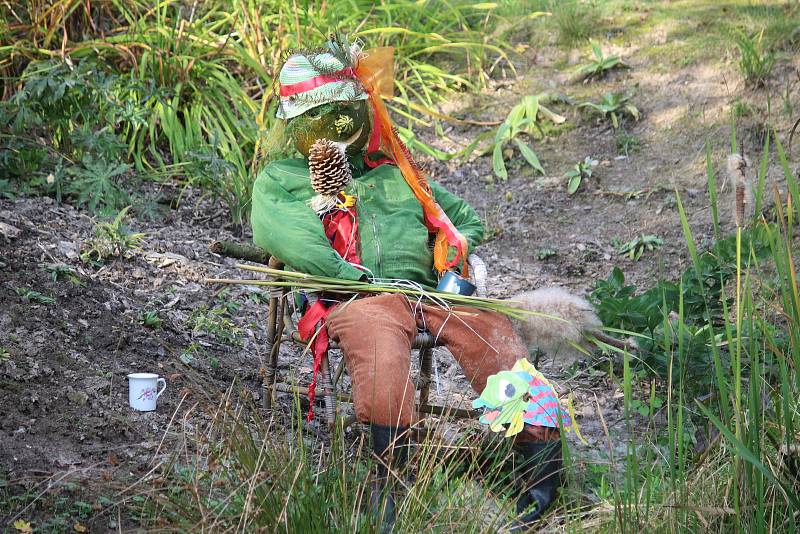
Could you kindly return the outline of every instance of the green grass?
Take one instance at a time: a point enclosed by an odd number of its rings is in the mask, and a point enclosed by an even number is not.
[[[566,45],[578,45],[584,42],[596,31],[599,15],[595,3],[581,0],[553,0],[547,5],[551,15],[547,22],[556,28],[559,43]]]
[[[785,167],[784,178],[789,187],[788,196],[776,197],[776,218],[772,221],[755,219],[750,223],[766,245],[766,254],[757,251],[740,227],[729,240],[733,243],[732,269],[720,295],[721,310],[713,311],[703,282],[690,293],[682,283],[676,306],[663,307],[663,354],[669,360],[665,371],[658,374],[667,400],[661,412],[666,414],[666,428],[655,425],[651,416],[648,431],[638,438],[638,446],[630,449],[623,479],[611,484],[615,513],[598,530],[608,532],[628,523],[642,530],[661,532],[694,531],[790,532],[797,530],[799,480],[792,466],[791,443],[796,442],[799,407],[797,402],[800,317],[797,280],[792,263],[797,251],[792,238],[798,187],[794,175]],[[702,273],[707,270],[689,227],[688,216],[678,195],[679,218],[693,264],[684,283],[691,283],[691,272]],[[626,354],[622,383],[627,410],[632,406],[634,388],[638,382],[630,371],[631,361]],[[698,350],[707,351],[712,365],[705,380],[698,380],[692,361],[698,357]],[[687,300],[699,295],[707,304],[706,312],[692,318]],[[709,190],[716,222],[716,177],[709,166]],[[764,199],[764,181],[760,178],[756,199]],[[779,142],[775,144],[778,159],[784,161]],[[694,446],[698,432],[707,438]],[[704,342],[699,346],[692,340],[699,334]],[[766,166],[758,172],[763,178]]]
[[[618,40],[622,43],[633,38],[643,43],[639,58],[648,60],[652,64],[665,64],[675,67],[683,67],[704,61],[727,60],[731,55],[733,44],[731,37],[737,33],[755,34],[764,30],[763,44],[765,48],[783,50],[787,55],[797,47],[793,33],[800,21],[800,8],[795,3],[772,0],[733,0],[725,2],[717,2],[713,0],[683,0],[668,2],[635,3],[624,0],[619,2],[610,2],[605,9],[610,12],[618,12],[627,8],[641,16],[625,25],[626,31]],[[665,32],[663,41],[653,43],[653,37]]]
[[[749,35],[742,33],[735,34],[735,41],[738,48],[740,56],[739,61],[739,69],[745,81],[748,85],[762,85],[766,83],[772,71],[776,60],[775,55],[771,52],[764,50],[763,40],[764,32],[762,31],[754,35]]]
[[[233,387],[221,402],[212,420],[202,431],[202,438],[185,434],[188,455],[178,451],[163,466],[134,488],[134,495],[127,498],[130,508],[139,511],[139,521],[144,528],[156,527],[190,531],[210,529],[216,532],[279,530],[311,532],[378,532],[378,524],[369,512],[370,482],[373,463],[368,443],[359,438],[346,438],[340,430],[329,437],[314,435],[303,420],[298,401],[294,414],[275,414],[277,420],[265,421],[250,404],[232,392]],[[407,467],[393,475],[399,494],[397,532],[452,532],[489,533],[510,522],[514,502],[506,498],[514,481],[504,465],[509,457],[508,440],[496,439],[483,444],[483,455],[478,455],[479,439],[473,436],[448,445],[436,439],[414,447]]]
[[[17,0],[3,4],[4,20],[15,21],[13,25],[0,25],[0,77],[6,102],[0,101],[0,171],[18,180],[18,189],[39,191],[98,210],[111,211],[132,203],[126,188],[142,179],[175,179],[186,185],[199,185],[227,204],[233,222],[243,229],[248,215],[252,181],[269,156],[265,151],[277,104],[274,89],[282,58],[302,45],[316,47],[337,30],[351,33],[350,37],[363,39],[368,47],[390,45],[396,48],[396,97],[390,106],[411,125],[436,123],[431,108],[458,91],[472,91],[485,86],[490,66],[496,61],[513,71],[501,26],[508,27],[491,5],[459,0],[417,2],[410,0],[381,4],[359,0],[324,3],[248,2],[244,0],[199,3],[191,8],[176,0],[154,3],[144,0],[128,0],[80,5],[70,0],[42,3]]]

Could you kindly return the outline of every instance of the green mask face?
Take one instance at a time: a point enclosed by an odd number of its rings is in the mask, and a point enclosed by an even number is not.
[[[323,138],[333,141],[347,144],[346,153],[348,157],[360,153],[366,145],[370,134],[370,124],[367,101],[354,101],[352,102],[335,102],[318,106],[295,118],[290,120],[287,127],[287,132],[294,142],[296,148],[307,157],[311,146],[318,140]]]

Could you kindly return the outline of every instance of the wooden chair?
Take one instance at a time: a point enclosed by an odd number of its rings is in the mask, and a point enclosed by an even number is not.
[[[266,349],[261,364],[263,409],[271,410],[276,392],[304,395],[308,395],[308,387],[296,383],[280,382],[278,375],[278,358],[281,345],[284,340],[290,340],[303,345],[308,345],[300,337],[294,326],[287,304],[288,288],[273,288],[270,293],[268,312]],[[429,332],[419,332],[412,346],[412,351],[418,351],[420,366],[420,373],[414,384],[419,391],[419,401],[417,407],[419,413],[440,415],[447,414],[457,417],[470,418],[475,416],[475,411],[451,406],[429,405],[433,349],[440,345],[435,337]],[[337,392],[345,367],[345,358],[341,359],[332,374],[327,356],[321,362],[317,386],[318,396],[324,401],[324,416],[329,428],[336,424],[338,415],[337,402],[353,403],[351,397],[345,393]],[[469,255],[469,261],[478,297],[486,295],[486,268],[482,260],[475,255]],[[269,267],[280,270],[284,268],[284,263],[272,256],[268,262]],[[342,419],[342,423],[345,428],[356,422],[355,415]],[[338,346],[332,339],[330,349],[338,349]]]

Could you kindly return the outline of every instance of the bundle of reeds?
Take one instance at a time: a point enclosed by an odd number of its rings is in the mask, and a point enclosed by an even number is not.
[[[420,285],[406,280],[389,280],[378,283],[365,281],[353,281],[251,265],[237,264],[236,267],[269,275],[270,279],[227,279],[211,278],[204,280],[208,283],[249,285],[285,288],[314,293],[324,293],[351,296],[355,295],[389,293],[402,294],[415,299],[422,299],[430,303],[450,308],[460,306],[500,313],[516,319],[523,319],[532,315],[544,316],[554,320],[565,320],[559,317],[515,306],[512,301],[447,293],[427,289]]]

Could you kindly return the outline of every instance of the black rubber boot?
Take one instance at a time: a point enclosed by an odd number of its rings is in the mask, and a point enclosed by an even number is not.
[[[380,533],[390,533],[394,526],[396,516],[393,492],[392,474],[388,470],[396,471],[405,467],[408,459],[408,427],[392,427],[372,424],[371,431],[373,450],[380,460],[376,462],[376,473],[370,497],[370,506],[373,516],[381,522]]]
[[[558,490],[562,483],[562,473],[563,465],[561,440],[554,440],[526,442],[515,444],[514,449],[523,457],[523,466],[521,472],[521,490],[517,503],[517,513],[521,515],[512,532],[524,532],[530,527],[532,523],[540,518],[557,497]]]

